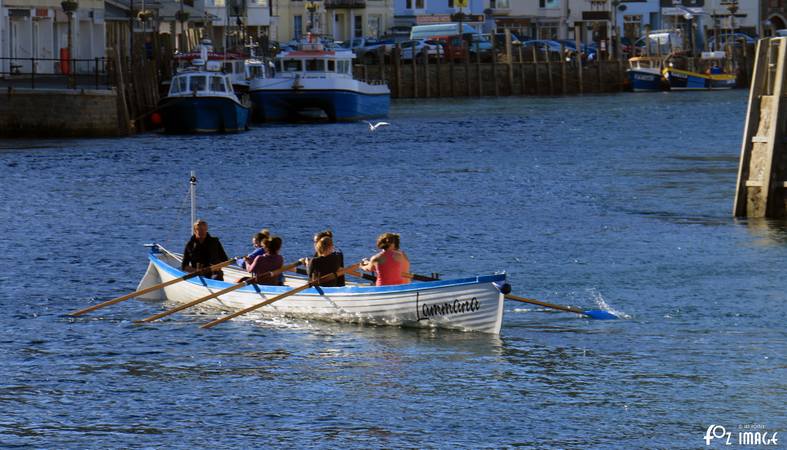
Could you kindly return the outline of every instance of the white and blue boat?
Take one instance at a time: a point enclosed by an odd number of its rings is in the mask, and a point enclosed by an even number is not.
[[[218,71],[219,67],[212,71],[209,64],[206,68],[198,67],[178,73],[171,81],[168,95],[160,100],[158,107],[165,132],[172,133],[192,133],[235,132],[247,130],[251,107],[242,103],[235,94],[229,76]],[[194,62],[201,63],[200,59]]]
[[[181,71],[195,67],[195,61],[201,64],[210,64],[212,68],[217,64],[221,66],[221,71],[229,76],[236,94],[240,94],[248,92],[250,81],[255,78],[263,78],[269,76],[270,72],[267,63],[253,54],[248,55],[232,52],[215,52],[209,39],[203,39],[200,44],[199,51],[194,51],[174,54],[174,59],[176,70]]]
[[[326,119],[330,121],[351,121],[384,117],[388,114],[390,102],[390,90],[384,82],[370,82],[354,79],[352,73],[352,61],[355,56],[352,51],[331,49],[327,50],[319,42],[307,42],[301,44],[298,49],[280,53],[275,60],[275,73],[273,77],[252,79],[250,83],[250,94],[255,110],[255,120],[264,121],[285,121],[305,119]]]
[[[632,91],[637,92],[644,92],[661,91],[664,87],[664,81],[662,77],[661,58],[644,56],[646,57],[635,57],[628,59],[629,67],[627,71],[629,85]]]
[[[506,283],[506,274],[500,273],[449,280],[442,280],[385,286],[349,282],[346,287],[310,287],[259,309],[258,313],[247,316],[256,321],[262,316],[280,316],[330,321],[423,328],[441,328],[499,334],[503,317],[504,293],[511,289]],[[209,300],[201,304],[205,309],[235,312],[274,298],[307,283],[305,278],[288,274],[284,286],[251,284]],[[177,283],[171,284],[140,297],[182,305],[233,286],[232,282],[214,280],[197,276]],[[172,253],[156,244],[149,255],[149,266],[139,285],[140,290],[175,280],[188,274],[180,269],[181,255]],[[232,280],[249,275],[245,271],[229,266],[223,269],[225,280]]]

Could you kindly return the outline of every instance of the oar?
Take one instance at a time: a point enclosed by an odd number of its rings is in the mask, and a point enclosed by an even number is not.
[[[525,298],[509,294],[504,296],[507,299],[541,306],[562,311],[574,313],[582,315],[599,320],[608,320],[619,319],[619,317],[607,311],[601,310],[583,310],[577,307],[557,305],[529,298]]]
[[[188,303],[183,304],[176,307],[140,320],[135,322],[142,323],[151,322],[158,319],[209,300],[212,299],[254,283],[265,277],[272,279],[279,276],[282,272],[290,270],[301,264],[300,260],[273,271],[267,273],[260,277],[254,277],[203,297],[197,299]]]
[[[301,286],[292,289],[284,293],[266,300],[262,302],[228,315],[202,325],[201,328],[211,328],[219,324],[232,319],[241,315],[255,310],[292,295],[312,287],[326,281],[330,281],[342,275],[346,272],[351,271],[358,267],[361,263],[357,263],[353,265],[339,270],[337,272],[325,275],[316,280],[307,283]]]
[[[619,319],[619,317],[607,311],[601,310],[583,310],[579,308],[570,306],[565,306],[549,303],[534,299],[521,297],[509,294],[505,294],[505,298],[511,300],[533,304],[562,311],[575,313],[599,320],[608,320]],[[410,273],[406,273],[405,276],[420,281],[433,281],[437,280],[436,278]]]
[[[110,300],[76,311],[69,313],[70,316],[77,316],[111,305],[166,287],[176,283],[196,277],[204,274],[212,272],[232,264],[236,258],[204,268],[175,279],[162,283]]]

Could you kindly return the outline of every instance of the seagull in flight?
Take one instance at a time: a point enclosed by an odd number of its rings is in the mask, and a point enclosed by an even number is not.
[[[368,121],[364,121],[369,125],[369,131],[372,132],[376,131],[378,127],[391,125],[390,124],[390,123],[382,121],[374,124]]]

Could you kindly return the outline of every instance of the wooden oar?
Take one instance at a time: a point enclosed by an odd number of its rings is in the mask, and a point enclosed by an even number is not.
[[[619,317],[607,311],[601,310],[583,310],[579,308],[571,306],[565,306],[549,303],[534,299],[516,296],[507,293],[504,298],[511,300],[537,305],[553,309],[582,315],[599,320],[606,320],[619,319]],[[409,278],[420,281],[433,281],[437,280],[436,278],[410,273],[405,273],[404,275]]]
[[[299,260],[274,271],[266,273],[260,278],[254,277],[203,297],[197,299],[188,303],[183,304],[176,307],[140,320],[135,322],[142,323],[150,322],[169,315],[212,299],[254,283],[261,280],[261,278],[266,278],[273,279],[277,277],[285,271],[291,270],[301,264],[302,262]]]
[[[330,281],[342,275],[346,272],[351,271],[358,267],[361,263],[357,263],[353,265],[339,270],[337,272],[325,275],[316,280],[307,283],[301,286],[292,289],[284,293],[244,309],[220,318],[212,321],[201,326],[201,328],[205,328],[207,329],[224,322],[232,319],[241,315],[255,310],[292,295],[312,287],[326,281]]]
[[[80,310],[69,313],[70,316],[77,316],[139,296],[171,285],[176,283],[218,270],[231,264],[235,261],[235,258],[204,268],[175,279],[146,288],[142,289],[120,297],[97,304]]]

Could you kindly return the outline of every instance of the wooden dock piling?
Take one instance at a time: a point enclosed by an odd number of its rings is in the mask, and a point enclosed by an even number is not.
[[[787,120],[785,108],[787,90],[785,72],[787,72],[787,37],[761,39],[757,44],[756,57],[750,90],[746,121],[741,149],[737,185],[733,209],[734,216],[756,218],[785,218],[787,209],[787,136]]]

